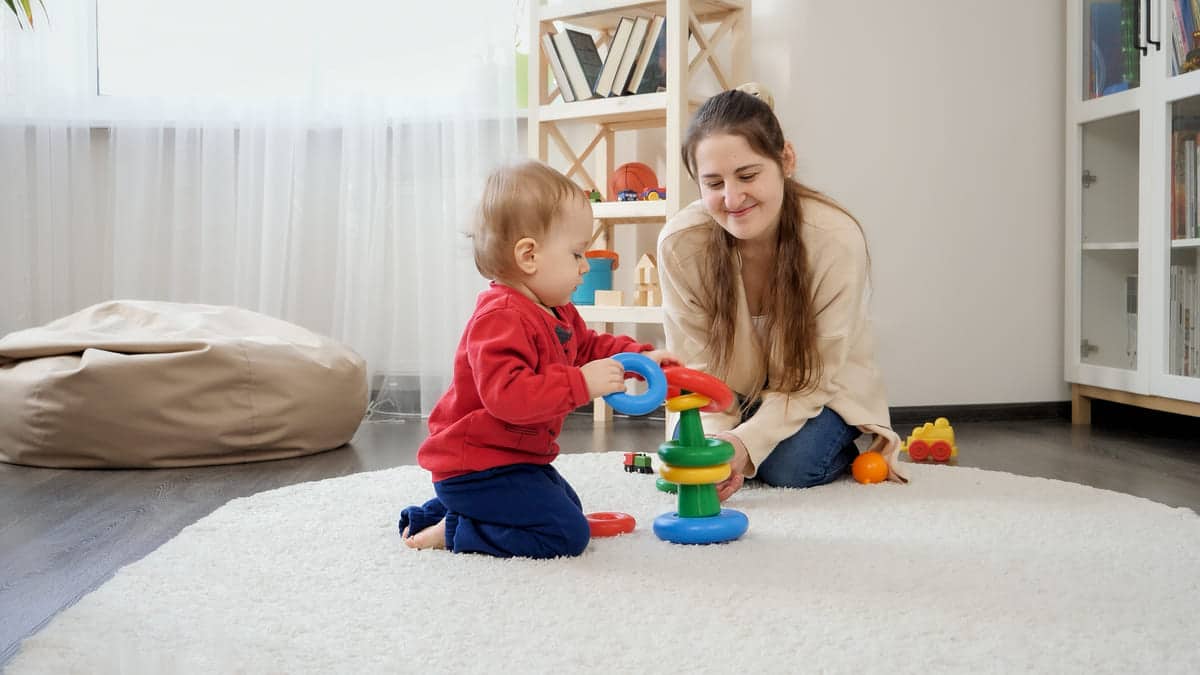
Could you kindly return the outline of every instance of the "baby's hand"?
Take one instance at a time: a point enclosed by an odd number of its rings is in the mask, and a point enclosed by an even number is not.
[[[592,361],[582,366],[581,370],[587,386],[589,397],[596,398],[609,394],[625,390],[624,378],[625,372],[624,368],[617,360],[610,358],[605,358]]]
[[[675,355],[665,350],[652,350],[654,351],[644,352],[643,355],[649,358],[660,366],[684,366],[683,360]]]

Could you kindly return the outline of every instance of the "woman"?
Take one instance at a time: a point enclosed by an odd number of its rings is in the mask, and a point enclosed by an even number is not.
[[[699,186],[701,199],[680,211],[659,234],[658,249],[667,348],[693,367],[724,379],[739,399],[727,412],[704,414],[705,431],[731,443],[735,450],[731,477],[717,487],[722,502],[739,489],[747,477],[775,486],[805,487],[829,483],[846,471],[859,452],[855,439],[865,432],[875,435],[869,449],[880,451],[888,461],[890,481],[907,482],[896,466],[900,440],[891,428],[882,377],[876,366],[867,314],[869,256],[859,223],[832,200],[792,179],[796,155],[759,86],[749,85],[711,97],[696,112],[682,146],[683,163]]]

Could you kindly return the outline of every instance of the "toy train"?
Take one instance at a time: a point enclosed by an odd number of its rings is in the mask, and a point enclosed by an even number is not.
[[[650,474],[654,473],[650,456],[645,453],[636,453],[630,452],[624,454],[624,468],[627,473],[637,473]]]
[[[940,462],[946,462],[957,456],[954,432],[947,418],[938,417],[933,423],[927,422],[922,426],[913,428],[912,433],[903,443],[901,447],[901,452],[907,452],[911,460],[918,462],[929,460]]]

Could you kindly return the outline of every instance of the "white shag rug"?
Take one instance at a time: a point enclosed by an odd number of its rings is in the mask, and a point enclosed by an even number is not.
[[[629,536],[594,540],[581,558],[538,561],[408,550],[401,542],[395,524],[401,507],[432,496],[428,474],[413,466],[297,485],[229,502],[84,598],[23,644],[7,673],[164,673],[603,672],[1036,672],[1198,673],[1200,664],[1200,516],[1139,498],[1058,481],[957,467],[912,465],[910,485],[860,485],[850,480],[808,490],[746,488],[727,504],[749,515],[750,531],[735,543],[712,546],[674,546],[653,536],[651,520],[673,506],[673,498],[655,490],[653,476],[624,473],[620,453],[562,456],[555,464],[577,490],[587,511],[616,510],[634,514],[639,527]]]

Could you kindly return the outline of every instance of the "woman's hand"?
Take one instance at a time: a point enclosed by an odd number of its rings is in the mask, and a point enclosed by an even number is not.
[[[748,453],[740,438],[727,432],[718,432],[712,437],[728,442],[734,449],[734,456],[730,461],[731,473],[729,477],[717,484],[718,500],[723,503],[743,486],[745,479],[745,474],[752,468]]]
[[[665,350],[653,350],[642,354],[649,358],[661,367],[664,366],[680,366],[684,365],[683,361],[678,357],[672,353]]]
[[[743,486],[745,479],[744,474],[731,467],[731,472],[730,477],[717,484],[717,495],[720,502],[724,502]]]
[[[896,470],[899,462],[899,447],[897,446],[889,451],[885,451],[880,453],[884,458],[888,466],[888,473],[887,480],[900,483],[907,483],[908,479]]]

